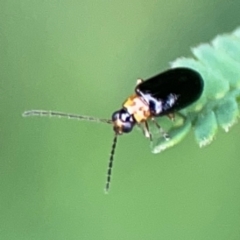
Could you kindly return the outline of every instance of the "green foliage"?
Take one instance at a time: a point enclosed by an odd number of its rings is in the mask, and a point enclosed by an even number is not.
[[[194,69],[200,73],[204,80],[204,91],[201,97],[198,101],[182,111],[181,114],[185,116],[182,120],[180,125],[174,122],[169,128],[168,132],[171,138],[168,142],[162,137],[158,136],[151,146],[153,153],[158,153],[177,144],[189,133],[190,129],[194,130],[195,138],[200,147],[210,144],[214,138],[219,126],[227,132],[228,132],[231,126],[236,123],[239,116],[240,84],[240,27],[231,34],[225,34],[218,36],[209,44],[200,44],[198,47],[192,48],[192,52],[195,58],[181,58],[177,59],[171,63],[171,68],[180,67],[186,67]],[[154,135],[158,134],[154,129]],[[177,119],[182,118],[177,115]]]

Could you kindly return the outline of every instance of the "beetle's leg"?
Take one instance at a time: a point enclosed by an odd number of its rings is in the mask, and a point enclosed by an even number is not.
[[[186,120],[186,116],[179,112],[176,112],[176,116],[177,115],[183,119],[184,120]]]
[[[152,116],[152,120],[156,126],[159,130],[161,134],[165,139],[166,140],[170,140],[170,135],[169,137],[168,132],[167,134],[164,130]]]
[[[170,120],[173,121],[175,120],[175,114],[174,113],[170,113],[167,115]]]
[[[142,122],[144,123],[142,124],[145,137],[149,138],[151,142],[152,140],[152,135],[150,131],[149,132],[149,127],[147,121],[144,121],[146,122]]]
[[[143,82],[145,80],[141,79],[137,79],[136,86],[137,86]]]

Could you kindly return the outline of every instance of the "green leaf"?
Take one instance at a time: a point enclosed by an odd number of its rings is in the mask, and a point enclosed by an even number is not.
[[[240,27],[231,34],[225,34],[218,36],[209,44],[203,44],[191,49],[195,58],[187,58],[181,57],[170,63],[171,68],[182,67],[187,67],[195,70],[199,72],[203,78],[204,82],[204,90],[200,99],[196,102],[182,111],[181,114],[185,116],[180,127],[173,124],[169,128],[168,132],[171,140],[167,141],[162,137],[158,137],[151,145],[152,153],[158,153],[177,144],[182,141],[189,132],[191,128],[193,128],[196,140],[200,147],[202,147],[211,143],[215,136],[219,126],[227,132],[236,123],[239,116],[240,90]],[[158,118],[159,124],[161,124],[161,118]]]

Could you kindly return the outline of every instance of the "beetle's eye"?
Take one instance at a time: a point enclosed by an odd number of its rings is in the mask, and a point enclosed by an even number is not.
[[[132,121],[132,117],[125,109],[121,109],[117,111],[112,114],[112,120],[113,122],[119,120],[122,122],[125,122]]]
[[[114,122],[120,119],[120,111],[117,111],[113,113],[112,116],[112,121]]]
[[[121,110],[114,112],[112,116],[112,121],[115,123],[114,128],[115,131],[121,133],[119,132],[129,133],[132,129],[135,124],[135,121],[132,115],[129,114],[125,109],[121,109]]]
[[[129,133],[132,129],[134,125],[134,123],[129,121],[127,122],[123,122],[122,128],[122,132],[127,133]]]

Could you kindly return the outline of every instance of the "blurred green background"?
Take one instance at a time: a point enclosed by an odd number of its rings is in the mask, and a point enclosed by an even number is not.
[[[133,91],[137,78],[147,78],[167,68],[169,62],[180,56],[189,56],[191,47],[203,42],[208,42],[216,35],[225,32],[230,32],[240,25],[240,0],[198,1],[128,0],[84,0],[56,1],[14,0],[10,1],[2,0],[0,4],[0,72],[1,112],[0,139],[1,147],[0,170],[0,240],[51,240],[55,239],[80,240],[123,240],[145,239],[184,240],[240,240],[240,146],[239,137],[240,125],[234,126],[228,135],[219,130],[217,138],[210,146],[200,149],[191,134],[181,143],[168,151],[155,155],[150,152],[149,142],[137,131],[125,136],[120,137],[116,151],[113,177],[110,194],[105,195],[103,191],[108,160],[113,137],[112,129],[108,125],[74,121],[42,118],[22,118],[21,114],[24,110],[37,109],[55,110],[109,118],[114,111],[120,108],[122,103]]]

